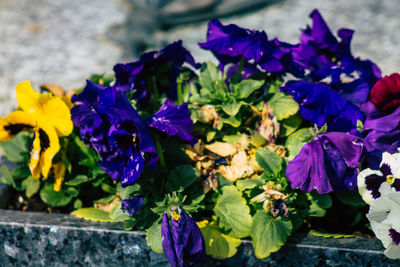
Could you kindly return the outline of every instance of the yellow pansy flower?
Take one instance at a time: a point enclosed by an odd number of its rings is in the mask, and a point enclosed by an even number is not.
[[[59,97],[54,96],[50,93],[42,94],[35,92],[28,80],[17,85],[16,92],[20,110],[15,111],[11,113],[4,118],[0,118],[0,141],[6,141],[12,139],[19,131],[34,131],[34,135],[29,165],[33,178],[40,178],[41,175],[45,179],[47,178],[52,165],[53,158],[60,149],[59,141],[59,137],[63,136],[67,136],[73,131],[73,125],[71,118],[70,110],[66,103]]]

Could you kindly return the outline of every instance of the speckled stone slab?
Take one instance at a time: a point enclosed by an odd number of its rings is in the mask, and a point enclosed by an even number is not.
[[[146,245],[145,232],[139,231],[124,231],[121,224],[88,222],[69,215],[49,214],[4,210],[0,210],[0,266],[158,266],[169,266],[168,260],[162,255],[155,253]],[[383,249],[379,240],[362,238],[350,239],[341,238],[333,239],[297,234],[278,252],[263,260],[255,258],[250,241],[244,240],[237,253],[234,257],[224,260],[216,260],[209,258],[199,266],[375,266],[400,266],[400,260],[390,260],[383,255]]]

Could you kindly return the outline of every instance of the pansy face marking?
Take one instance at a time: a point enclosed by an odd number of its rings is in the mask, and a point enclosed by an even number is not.
[[[400,172],[399,168],[400,164],[400,153],[392,154],[385,152],[382,156],[382,161],[380,165],[379,170],[366,169],[360,172],[357,179],[358,187],[359,192],[365,202],[369,204],[371,203],[373,199],[379,198],[381,195],[379,191],[380,186],[385,182],[389,184],[393,188],[397,191],[400,191]]]

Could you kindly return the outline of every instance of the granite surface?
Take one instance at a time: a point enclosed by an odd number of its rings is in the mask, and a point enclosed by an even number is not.
[[[104,223],[88,222],[70,215],[50,214],[4,210],[0,210],[0,262],[0,266],[158,266],[169,266],[168,260],[163,255],[155,253],[146,245],[145,232],[139,231],[124,231],[122,225],[117,223]],[[250,241],[244,240],[237,253],[234,257],[224,260],[216,260],[209,258],[198,266],[375,266],[399,266],[400,260],[390,260],[383,255],[383,248],[379,240],[362,238],[323,238],[302,234],[295,234],[280,251],[263,260],[255,258],[252,246]]]

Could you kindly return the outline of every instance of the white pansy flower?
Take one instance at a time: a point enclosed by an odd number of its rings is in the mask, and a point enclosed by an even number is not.
[[[395,259],[400,259],[400,192],[396,191],[388,182],[383,182],[379,190],[381,197],[372,200],[369,212],[367,216],[370,222],[372,229],[375,234],[382,242],[385,248],[385,255],[390,258]]]

